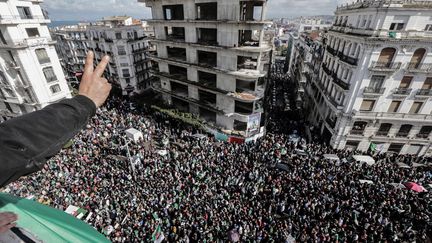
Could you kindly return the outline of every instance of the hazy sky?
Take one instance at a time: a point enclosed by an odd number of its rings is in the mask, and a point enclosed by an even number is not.
[[[51,20],[94,20],[99,19],[104,16],[115,15],[129,15],[138,18],[152,18],[148,7],[147,9],[143,3],[139,3],[135,0],[45,0],[43,7],[48,10]],[[342,2],[351,1],[349,0],[268,0],[268,18],[272,18],[296,16],[319,15],[331,15],[335,9],[336,6]]]

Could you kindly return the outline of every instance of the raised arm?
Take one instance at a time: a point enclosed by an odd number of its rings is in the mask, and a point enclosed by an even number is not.
[[[12,119],[0,124],[0,188],[16,180],[20,177],[42,169],[47,160],[59,152],[63,145],[74,136],[86,125],[88,121],[96,113],[96,108],[102,105],[108,96],[111,89],[111,84],[102,76],[110,57],[106,55],[94,71],[93,66],[94,53],[89,52],[87,56],[85,69],[79,89],[79,95],[71,99],[67,99],[48,106],[41,110],[34,112]]]

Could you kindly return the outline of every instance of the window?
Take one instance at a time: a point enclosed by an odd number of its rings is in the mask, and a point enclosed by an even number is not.
[[[376,89],[380,89],[382,86],[384,82],[385,78],[385,76],[380,76],[374,75],[373,77],[372,75],[371,81],[369,85],[369,87]]]
[[[122,69],[123,78],[124,77],[130,77],[129,69]]]
[[[432,88],[432,77],[428,77],[428,79],[427,77],[422,87],[422,89],[429,90],[431,90]]]
[[[432,131],[432,126],[423,126],[420,130],[417,136],[417,137],[421,138],[425,138],[429,137]]]
[[[401,151],[403,146],[405,145],[403,144],[399,144],[391,143],[388,149],[388,153],[389,152],[401,153],[399,152]]]
[[[55,81],[57,81],[57,78],[52,67],[47,67],[43,69],[43,72],[46,79],[48,83]]]
[[[427,24],[425,27],[425,31],[432,31],[432,24]]]
[[[382,124],[381,124],[379,129],[376,134],[378,136],[387,136],[392,126],[393,125],[388,123],[384,123]]]
[[[413,78],[412,76],[404,76],[402,80],[401,81],[399,88],[403,88],[405,89],[410,87],[411,82]]]
[[[120,32],[116,33],[115,32],[116,39],[122,39],[122,33]]]
[[[61,91],[61,89],[59,85],[60,84],[56,84],[51,86],[50,85],[50,89],[53,94],[57,93]]]
[[[39,61],[40,64],[50,63],[50,59],[45,49],[36,49],[35,52]]]
[[[398,137],[407,137],[409,134],[412,128],[412,125],[406,124],[404,125],[402,125],[399,130],[397,134],[395,135]]]
[[[29,7],[17,7],[17,9],[19,13],[21,19],[32,19],[32,17],[31,12]]]
[[[26,30],[28,37],[39,37],[39,32],[37,28],[26,28]]]
[[[118,51],[118,55],[126,55],[126,53],[125,46],[117,46]]]
[[[403,23],[392,23],[390,26],[390,30],[399,31],[404,29],[405,24]]]
[[[401,104],[401,101],[392,101],[392,102],[388,110],[388,112],[398,112],[399,108]]]
[[[361,104],[360,111],[372,111],[375,104],[375,100],[363,100],[363,103]]]
[[[418,114],[421,108],[422,108],[423,102],[414,102],[409,112],[411,114]]]

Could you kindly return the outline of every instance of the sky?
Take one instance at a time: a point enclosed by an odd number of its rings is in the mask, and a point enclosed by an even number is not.
[[[45,0],[42,6],[49,12],[49,15],[52,20],[77,20],[81,21],[86,20],[91,21],[100,19],[104,16],[117,15],[128,15],[137,18],[146,19],[152,17],[148,7],[147,9],[143,3],[138,3],[137,0]],[[300,16],[321,15],[332,15],[337,5],[350,0],[269,0],[268,3],[267,18],[296,17]]]

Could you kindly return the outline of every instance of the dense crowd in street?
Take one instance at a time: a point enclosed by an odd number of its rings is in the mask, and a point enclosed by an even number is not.
[[[64,210],[71,204],[91,211],[91,216],[82,218],[114,242],[150,242],[158,225],[166,240],[170,242],[216,242],[220,241],[263,242],[289,242],[293,239],[303,242],[425,242],[432,229],[432,200],[430,192],[419,193],[405,188],[395,187],[389,183],[415,182],[425,186],[432,184],[432,171],[430,167],[420,167],[409,169],[399,168],[395,162],[402,161],[409,165],[413,162],[428,163],[425,159],[408,156],[376,155],[377,164],[369,166],[348,160],[352,152],[339,151],[314,143],[290,143],[286,135],[270,134],[254,143],[242,144],[229,144],[207,139],[197,139],[190,135],[201,132],[144,107],[134,108],[129,102],[113,99],[95,116],[85,130],[75,137],[73,145],[52,159],[43,171],[9,186],[7,190],[21,197],[33,196],[39,202]],[[132,171],[127,155],[124,130],[132,127],[144,132],[143,141],[128,144],[131,156],[140,159]],[[338,162],[322,159],[325,153],[335,153],[342,159]],[[360,179],[371,180],[373,184],[361,184]],[[156,152],[162,150],[170,151],[167,155]],[[281,163],[285,165],[283,170],[278,167]]]

